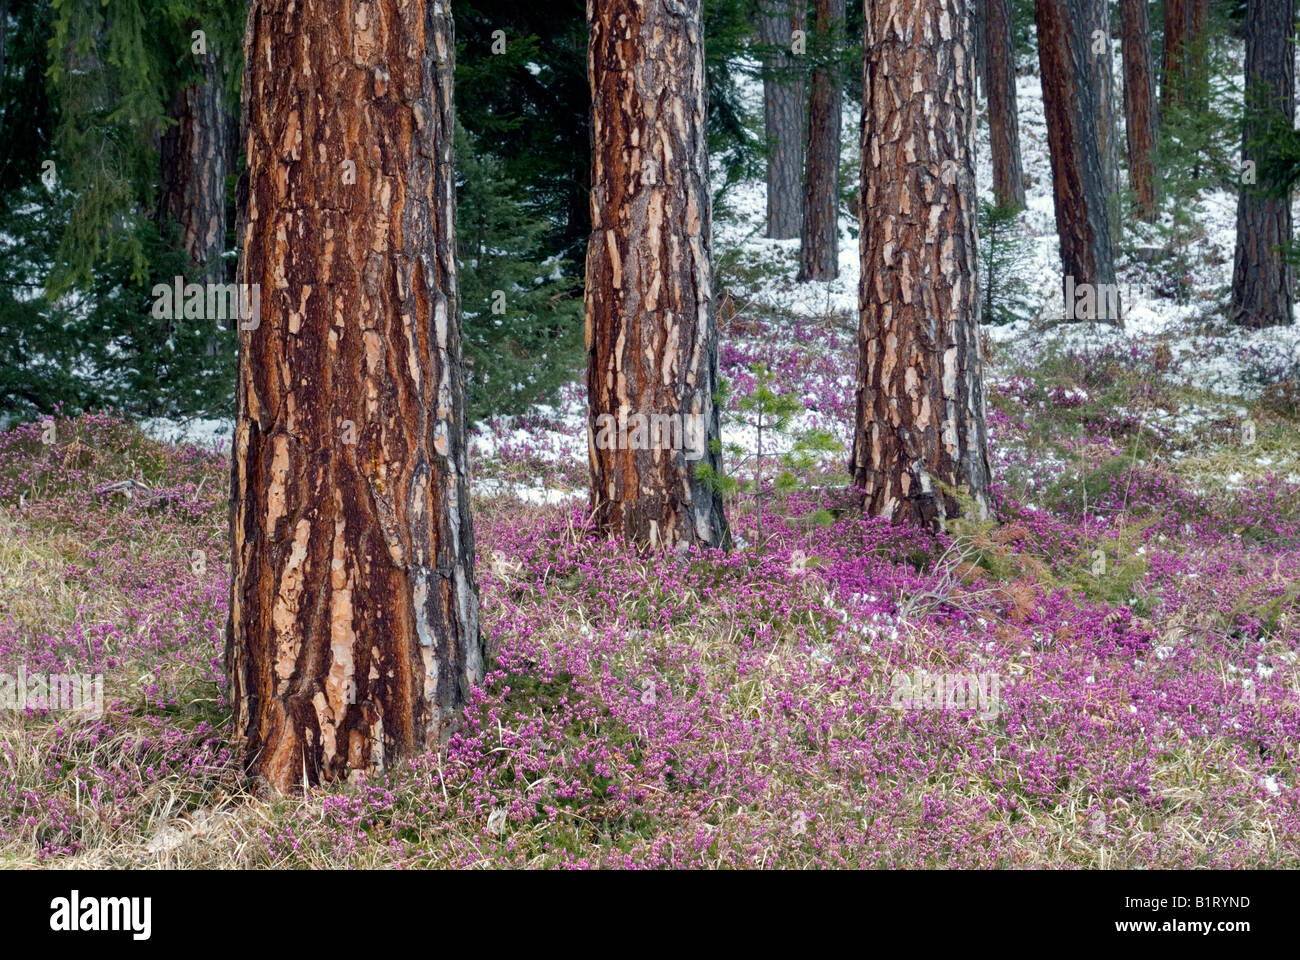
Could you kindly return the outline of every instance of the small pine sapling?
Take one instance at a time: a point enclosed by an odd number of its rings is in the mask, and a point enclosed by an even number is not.
[[[755,379],[754,389],[748,394],[735,398],[734,409],[741,424],[754,431],[755,441],[752,451],[738,444],[728,444],[725,449],[735,465],[733,475],[719,476],[706,466],[697,467],[697,475],[727,497],[734,498],[741,494],[752,494],[755,499],[759,543],[764,542],[764,521],[770,494],[786,495],[816,487],[807,479],[827,461],[843,454],[843,445],[828,431],[817,429],[801,429],[796,421],[806,408],[796,395],[779,391],[776,374],[763,363],[754,363],[749,368]],[[811,514],[812,523],[829,524],[834,519],[828,510],[822,509]],[[727,409],[730,398],[728,385],[724,383],[718,406]],[[752,480],[736,479],[747,468],[752,470]]]

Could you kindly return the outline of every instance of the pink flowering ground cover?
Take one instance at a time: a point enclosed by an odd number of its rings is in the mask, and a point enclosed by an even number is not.
[[[111,413],[57,419],[53,443],[35,422],[0,433],[0,672],[104,674],[104,712],[95,719],[31,708],[0,713],[0,862],[96,866],[707,867],[1300,867],[1300,683],[1300,504],[1297,411],[1267,398],[1231,403],[1181,384],[1158,342],[1097,348],[990,349],[990,420],[998,505],[995,518],[958,524],[939,537],[862,518],[836,474],[842,454],[802,464],[795,487],[763,493],[740,492],[729,505],[740,546],[729,554],[643,555],[587,533],[581,463],[527,437],[572,428],[564,409],[483,430],[497,442],[475,465],[478,574],[493,665],[447,746],[395,769],[295,798],[267,799],[249,787],[233,749],[222,667],[229,572],[226,539],[228,460],[221,451],[160,443]],[[723,440],[745,435],[738,401],[755,387],[754,363],[764,363],[804,406],[799,425],[847,439],[853,410],[850,334],[830,323],[783,330],[753,318],[728,324],[722,362],[733,393]],[[542,474],[575,496],[547,506],[520,502],[509,491],[511,477]],[[918,676],[979,679],[989,696],[899,695]],[[1258,432],[1243,447],[1240,405]]]

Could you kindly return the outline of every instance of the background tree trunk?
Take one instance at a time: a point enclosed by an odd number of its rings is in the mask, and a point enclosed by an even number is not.
[[[1192,24],[1192,0],[1164,0],[1164,20],[1162,46],[1162,64],[1160,102],[1162,116],[1166,115],[1170,109],[1186,105],[1182,77],[1185,67],[1186,51]]]
[[[226,185],[228,150],[226,138],[228,132],[227,115],[223,102],[222,81],[213,51],[204,56],[202,66],[203,78],[176,91],[169,114],[176,123],[163,134],[160,145],[161,187],[159,200],[160,222],[171,220],[179,226],[181,242],[190,258],[210,282],[224,282],[226,271],[222,260],[227,228]]]
[[[845,20],[846,0],[816,0],[816,51],[820,61],[813,73],[809,112],[807,159],[805,165],[805,190],[799,280],[834,280],[838,275],[838,230],[840,149],[843,79],[839,60]]]
[[[1290,197],[1274,197],[1249,184],[1243,184],[1239,196],[1231,307],[1235,322],[1252,328],[1293,323],[1293,271],[1283,252],[1292,239],[1292,219]],[[1294,119],[1294,49],[1292,42],[1295,0],[1247,0],[1245,85],[1248,108],[1243,137],[1242,162],[1258,159],[1252,141],[1260,128],[1253,111],[1281,112],[1289,122]]]
[[[974,103],[967,0],[864,0],[864,90],[862,150],[860,327],[856,427],[850,466],[868,514],[935,527],[963,511],[952,490],[963,485],[986,516],[989,478],[985,400],[979,342],[975,195],[973,157]]]
[[[1151,60],[1151,37],[1148,6],[1148,0],[1121,0],[1122,54],[1124,73],[1124,100],[1130,181],[1138,217],[1149,223],[1156,223],[1158,206],[1158,186],[1153,159],[1156,142],[1156,102]]]
[[[484,671],[468,492],[454,234],[452,79],[454,48],[451,18],[444,0],[375,0],[357,7],[333,0],[255,0],[248,22],[243,100],[248,150],[247,210],[241,217],[240,282],[261,285],[261,315],[255,328],[241,334],[231,522],[233,585],[227,651],[236,729],[244,740],[251,768],[279,791],[346,777],[350,770],[377,767],[429,746],[446,733]],[[355,184],[344,174],[355,163]]]
[[[1208,40],[1209,0],[1191,0],[1188,28],[1189,32],[1187,60],[1186,98],[1190,108],[1198,113],[1204,113],[1209,107],[1209,78]],[[1201,156],[1198,151],[1192,173],[1193,180],[1199,180],[1202,173]]]
[[[1106,200],[1112,244],[1118,244],[1122,235],[1122,219],[1119,201],[1122,184],[1120,169],[1119,130],[1116,117],[1119,107],[1115,92],[1109,9],[1109,0],[1083,0],[1083,7],[1088,18],[1084,37],[1091,80],[1091,94],[1096,115],[1098,154]]]
[[[1001,206],[1024,207],[1026,202],[1019,137],[1015,63],[1010,0],[975,0],[976,7],[985,6],[985,87],[987,94],[995,202]]]
[[[701,0],[592,0],[589,4],[589,66],[592,94],[592,232],[588,246],[585,298],[588,359],[589,443],[593,513],[598,530],[652,546],[728,545],[729,535],[720,495],[695,473],[699,463],[720,474],[717,343],[713,300]],[[681,417],[682,443],[637,441],[632,416]],[[601,449],[602,416],[628,423],[627,435],[611,449]],[[699,460],[689,459],[685,434],[689,416],[703,424]]]
[[[787,239],[799,237],[802,225],[803,180],[802,165],[804,148],[806,91],[801,60],[792,54],[791,39],[793,29],[806,29],[803,0],[760,0],[759,29],[760,41],[766,47],[764,77],[764,112],[767,149],[766,183],[767,187],[768,238]]]
[[[8,25],[9,11],[8,13],[9,0],[0,0],[0,80],[4,79],[6,57]],[[0,120],[3,120],[2,115],[0,115]]]
[[[1191,0],[1188,23],[1189,63],[1189,69],[1194,85],[1193,89],[1196,106],[1201,106],[1207,92],[1203,87],[1208,81],[1208,63],[1207,32],[1209,17],[1209,0]]]
[[[1065,284],[1113,284],[1115,277],[1106,193],[1100,163],[1088,43],[1083,30],[1090,21],[1083,6],[1092,0],[1035,0],[1044,109],[1052,164],[1055,209]]]

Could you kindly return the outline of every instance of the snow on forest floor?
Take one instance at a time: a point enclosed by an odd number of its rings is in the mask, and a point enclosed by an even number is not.
[[[1253,331],[1230,326],[1223,318],[1235,242],[1236,196],[1220,189],[1203,194],[1189,218],[1201,228],[1186,250],[1190,266],[1183,283],[1191,292],[1182,303],[1156,295],[1159,278],[1151,268],[1120,255],[1117,273],[1124,301],[1125,326],[1045,323],[1062,314],[1060,261],[1053,204],[1047,136],[1037,75],[1022,70],[1017,89],[1027,204],[1018,221],[1028,251],[1016,274],[1029,294],[1034,318],[984,328],[987,339],[998,350],[999,362],[989,364],[989,380],[996,387],[1002,366],[1057,350],[1095,352],[1121,348],[1168,351],[1167,377],[1183,385],[1226,398],[1256,399],[1267,386],[1300,374],[1300,325]],[[794,338],[808,322],[834,323],[849,331],[855,323],[860,265],[855,225],[847,215],[842,219],[838,278],[829,282],[796,283],[798,241],[765,239],[765,187],[753,179],[729,187],[724,210],[714,221],[717,292],[739,313],[779,320],[783,333]],[[493,419],[476,427],[471,442],[475,490],[485,496],[509,495],[530,503],[555,504],[584,499],[587,466],[585,386],[579,378],[562,389],[556,405],[537,405],[525,415]],[[160,418],[144,422],[145,430],[159,440],[228,447],[233,425],[229,420],[201,419],[181,422]],[[976,178],[980,197],[990,195],[992,180],[986,117],[982,106],[977,127]],[[850,168],[856,163],[860,108],[846,99],[843,120],[843,162]],[[852,392],[854,355],[851,340],[836,336],[827,344],[845,363],[844,372],[824,387]],[[848,422],[810,412],[797,419],[798,429],[829,429],[848,441]],[[761,85],[750,70],[740,72],[742,96],[752,117],[762,117]],[[1194,399],[1185,408],[1158,414],[1170,428],[1204,419],[1210,413]],[[733,420],[724,425],[725,440],[754,455],[756,432]],[[1130,242],[1130,247],[1159,242],[1151,231]],[[1122,78],[1119,44],[1115,42],[1116,76]],[[724,376],[745,378],[747,371],[724,370]],[[743,342],[744,331],[723,331]],[[1173,228],[1172,216],[1164,214],[1164,229]]]
[[[1229,325],[1223,320],[1235,241],[1236,197],[1222,190],[1205,193],[1189,216],[1201,230],[1187,248],[1186,302],[1157,296],[1158,271],[1121,255],[1117,272],[1125,309],[1125,326],[1047,323],[1062,315],[1061,273],[1046,129],[1037,75],[1020,75],[1017,88],[1027,205],[1019,220],[1027,255],[1016,273],[1029,295],[1034,318],[983,329],[998,358],[989,365],[990,382],[996,387],[1003,369],[1055,351],[1101,352],[1118,349],[1169,352],[1165,375],[1192,391],[1183,408],[1156,414],[1170,429],[1227,410],[1222,403],[1207,408],[1201,392],[1225,398],[1257,399],[1267,386],[1300,374],[1300,325],[1249,332]],[[765,237],[765,187],[761,181],[744,181],[728,188],[725,208],[714,221],[716,286],[724,310],[777,322],[782,339],[808,338],[810,325],[833,328],[825,346],[843,372],[816,385],[818,389],[852,394],[854,354],[851,333],[855,326],[860,267],[856,226],[846,214],[841,225],[838,278],[829,282],[796,283],[799,240],[770,240]],[[585,499],[586,463],[585,386],[576,382],[563,392],[558,407],[539,406],[524,417],[502,419],[481,426],[474,439],[475,460],[499,463],[477,473],[478,488],[487,495],[510,494],[532,503]],[[982,109],[977,130],[977,184],[980,196],[990,195],[992,180],[986,119]],[[851,419],[811,411],[797,420],[799,428],[832,430],[847,444]],[[857,156],[858,106],[845,101],[843,159],[849,169]],[[724,440],[754,455],[757,436],[734,419],[724,422]],[[761,84],[751,77],[740,84],[752,116],[761,116]],[[742,329],[727,329],[724,316],[724,343],[748,343],[752,338]],[[746,379],[747,370],[723,363],[723,377]],[[1157,245],[1157,235],[1150,231],[1129,246]],[[512,461],[529,465],[522,472],[499,466]],[[547,464],[545,480],[532,468]],[[1163,227],[1173,229],[1172,216],[1165,214]],[[1120,75],[1119,49],[1116,42],[1116,74]]]
[[[761,524],[751,496],[729,504],[742,550],[647,556],[586,533],[583,392],[575,382],[553,407],[485,426],[475,438],[474,516],[482,615],[493,666],[448,746],[388,771],[279,801],[252,792],[232,754],[222,664],[228,585],[226,424],[203,424],[197,445],[104,414],[58,421],[58,444],[46,446],[36,423],[0,433],[0,671],[103,673],[104,712],[90,719],[34,709],[0,716],[0,863],[99,866],[527,866],[1300,867],[1300,608],[1300,414],[1295,329],[1245,334],[1221,323],[1232,223],[1232,198],[1211,194],[1202,201],[1187,303],[1140,297],[1125,330],[1025,323],[986,331],[996,518],[958,523],[938,538],[862,518],[833,475],[837,457],[805,472],[796,493],[770,497]],[[716,224],[722,368],[737,397],[753,389],[752,364],[764,363],[805,407],[797,428],[823,428],[845,443],[852,423],[856,246],[847,226],[835,284],[795,286],[792,243],[761,240],[761,185],[734,190],[731,217]],[[1044,136],[1035,78],[1021,78],[1020,95],[1030,203],[1021,223],[1035,250],[1025,275],[1037,289],[1058,282]],[[754,450],[732,407],[723,431]]]

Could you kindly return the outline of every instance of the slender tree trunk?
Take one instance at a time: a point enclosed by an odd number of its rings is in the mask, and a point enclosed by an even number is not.
[[[802,170],[806,91],[801,60],[792,53],[792,31],[806,28],[803,0],[760,0],[759,30],[760,40],[766,49],[764,76],[764,109],[767,150],[766,184],[767,188],[768,238],[788,239],[800,236],[802,221]]]
[[[7,39],[9,12],[8,13],[9,0],[0,0],[0,81],[4,79],[5,73]]]
[[[203,78],[177,90],[169,113],[175,122],[162,136],[160,145],[161,187],[159,201],[161,220],[170,220],[179,226],[182,246],[209,282],[223,282],[225,271],[222,259],[227,227],[226,188],[228,149],[226,138],[228,132],[227,115],[223,102],[222,84],[214,53],[210,50],[202,61]]]
[[[1122,234],[1122,220],[1119,201],[1121,187],[1119,133],[1116,116],[1119,108],[1114,87],[1113,54],[1109,13],[1109,0],[1084,0],[1084,9],[1088,18],[1085,39],[1087,45],[1092,98],[1096,115],[1095,125],[1098,139],[1098,153],[1107,205],[1112,244],[1118,244]]]
[[[1087,283],[1098,296],[1106,292],[1101,287],[1113,289],[1115,277],[1105,182],[1101,170],[1088,41],[1082,29],[1091,22],[1084,6],[1092,0],[1035,0],[1044,109],[1052,164],[1055,210],[1062,260],[1068,317],[1072,290]],[[1119,315],[1084,318],[1119,321]]]
[[[260,286],[260,315],[241,323],[231,525],[233,582],[227,652],[236,727],[253,771],[279,791],[341,778],[432,747],[450,728],[484,668],[469,508],[454,232],[452,81],[454,46],[451,16],[444,0],[255,0],[249,15],[243,97],[248,169],[239,280]]]
[[[982,515],[987,515],[989,478],[985,400],[980,350],[973,153],[974,111],[968,0],[864,0],[864,81],[862,150],[860,327],[856,426],[850,466],[868,514],[935,527],[964,511],[955,491],[964,486]]]
[[[225,110],[224,115],[226,130],[224,136],[226,147],[226,177],[234,175],[235,171],[240,171],[240,158],[243,153],[245,139],[242,134],[241,119],[236,110]],[[233,210],[235,224],[234,249],[238,252],[242,247],[240,228],[240,183],[246,188],[246,176],[247,172],[245,163],[245,169],[241,171],[236,182]],[[222,279],[227,282],[235,282],[238,269],[237,258],[226,262],[226,271]],[[228,220],[231,212],[228,204]]]
[[[988,51],[989,3],[985,0],[968,0],[972,46],[970,54],[975,72],[977,93],[987,96],[988,86],[988,73],[986,60]]]
[[[1209,0],[1191,0],[1189,19],[1189,49],[1187,57],[1187,100],[1192,110],[1202,113],[1209,108],[1209,79],[1208,40]],[[1202,172],[1201,155],[1198,151],[1192,173],[1193,180],[1199,180]]]
[[[1239,196],[1232,296],[1233,319],[1242,326],[1261,327],[1293,323],[1293,270],[1284,253],[1293,236],[1290,196],[1274,197],[1250,184],[1243,184]],[[1243,132],[1243,170],[1247,163],[1259,159],[1253,143],[1265,113],[1282,113],[1290,126],[1295,114],[1293,25],[1295,0],[1247,0],[1245,80],[1248,119]]]
[[[1183,76],[1186,65],[1186,52],[1192,25],[1192,5],[1195,0],[1164,0],[1164,21],[1162,47],[1162,65],[1160,103],[1162,116],[1167,115],[1169,110],[1186,105]]]
[[[1188,25],[1189,35],[1189,65],[1194,84],[1193,92],[1198,101],[1207,93],[1204,86],[1208,79],[1208,49],[1206,44],[1209,15],[1209,0],[1191,0]]]
[[[985,88],[987,92],[989,123],[995,199],[998,205],[1024,207],[1026,200],[1023,177],[1019,135],[1015,63],[1010,0],[976,0],[976,6],[985,6]]]
[[[1148,223],[1156,222],[1158,211],[1158,186],[1153,159],[1156,141],[1156,102],[1151,60],[1151,41],[1148,0],[1121,0],[1122,54],[1124,73],[1124,100],[1130,183],[1138,216]]]
[[[816,40],[819,63],[813,73],[809,111],[808,148],[805,169],[805,191],[799,280],[834,280],[838,275],[838,238],[839,174],[843,80],[839,59],[845,20],[845,0],[816,0]]]
[[[713,300],[701,0],[588,0],[589,68],[592,96],[592,228],[586,264],[586,336],[588,353],[589,443],[593,513],[598,530],[653,547],[726,546],[730,540],[720,494],[696,470],[702,464],[720,476],[717,340]]]
[[[1171,119],[1173,112],[1185,110],[1202,111],[1208,107],[1209,86],[1207,36],[1206,32],[1209,16],[1209,0],[1165,0],[1165,20],[1162,51],[1161,108],[1162,122]],[[1201,172],[1199,152],[1194,158],[1191,174],[1193,180],[1200,179]]]

